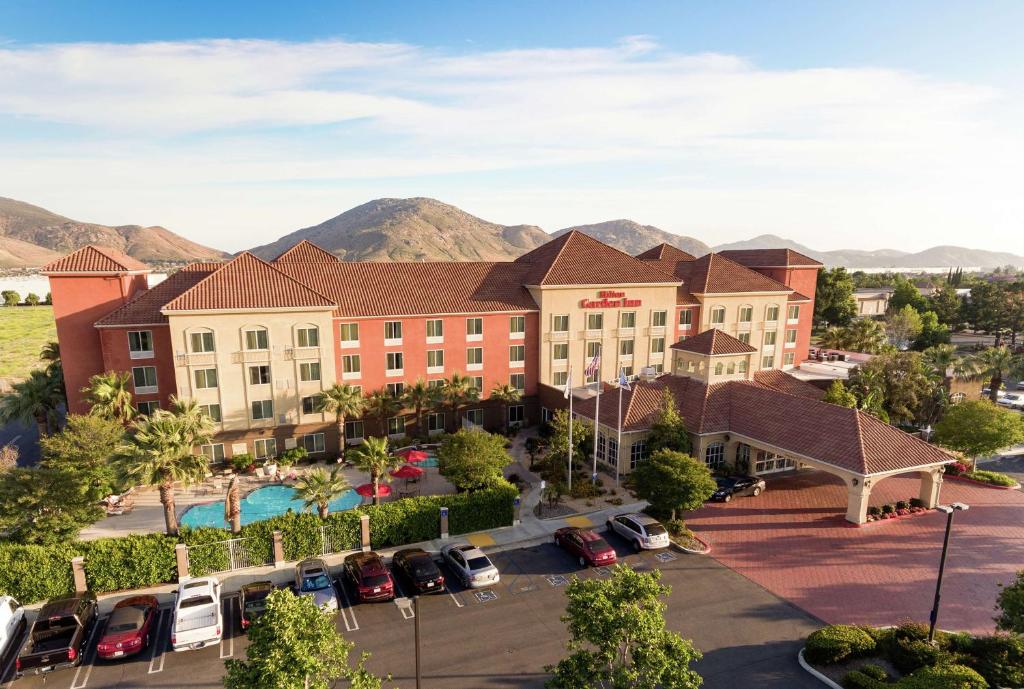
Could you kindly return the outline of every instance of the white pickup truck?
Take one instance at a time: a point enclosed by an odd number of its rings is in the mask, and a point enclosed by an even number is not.
[[[197,649],[221,641],[223,628],[222,609],[220,596],[221,586],[217,579],[209,577],[188,580],[180,584],[177,591],[174,612],[174,620],[171,631],[171,644],[174,651]]]
[[[13,598],[9,596],[0,596],[0,668],[6,667],[6,663],[11,656],[17,655],[20,650],[20,645],[26,626],[24,608]]]

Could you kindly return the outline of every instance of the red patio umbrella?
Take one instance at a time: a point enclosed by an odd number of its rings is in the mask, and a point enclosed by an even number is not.
[[[393,478],[408,479],[418,478],[425,473],[424,469],[409,465],[405,465],[389,472]]]
[[[372,483],[366,483],[355,488],[355,491],[360,495],[364,497],[374,497],[373,492],[374,487]],[[385,484],[378,485],[378,493],[377,497],[385,497],[390,495],[391,491],[391,487]]]
[[[421,462],[426,460],[430,457],[428,453],[420,450],[412,449],[406,449],[397,453],[397,455],[403,458],[406,462],[415,463]]]

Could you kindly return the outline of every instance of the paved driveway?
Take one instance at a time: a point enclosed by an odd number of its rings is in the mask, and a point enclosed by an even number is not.
[[[837,479],[817,471],[770,480],[766,492],[757,498],[739,498],[727,504],[710,504],[687,519],[689,526],[712,543],[715,559],[826,622],[888,624],[908,619],[926,621],[931,607],[946,517],[936,512],[858,527],[845,523],[846,488]],[[993,608],[999,584],[1010,580],[1015,571],[1024,567],[1024,493],[996,490],[948,480],[942,486],[942,501],[968,503],[971,510],[956,515],[945,577],[939,622],[944,628],[992,632]],[[919,482],[916,477],[893,477],[875,485],[872,505],[917,495]]]

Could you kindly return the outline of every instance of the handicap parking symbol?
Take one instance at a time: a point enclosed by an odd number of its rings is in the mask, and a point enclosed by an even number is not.
[[[552,587],[556,587],[565,586],[568,582],[566,577],[562,575],[551,575],[544,577]]]
[[[655,558],[661,562],[665,563],[676,560],[677,556],[674,554],[666,551],[655,554]]]
[[[496,600],[498,598],[497,594],[493,591],[488,589],[488,590],[479,591],[475,591],[474,595],[480,603],[484,603],[490,601]]]

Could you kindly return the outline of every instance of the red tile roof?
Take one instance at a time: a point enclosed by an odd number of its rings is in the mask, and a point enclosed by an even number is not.
[[[754,373],[753,378],[754,382],[769,388],[790,394],[817,400],[824,398],[825,391],[815,386],[778,369],[764,369]]]
[[[291,247],[273,260],[273,264],[286,262],[293,263],[335,263],[339,261],[337,257],[309,241],[304,239]]]
[[[111,312],[95,323],[96,327],[113,327],[120,326],[165,324],[169,321],[162,311],[164,305],[195,285],[222,265],[222,263],[197,263],[189,265],[170,275],[164,280],[136,296],[127,303]]]
[[[811,301],[811,298],[798,292],[794,292],[788,296],[788,302],[807,302]]]
[[[573,230],[519,257],[514,263],[531,266],[523,284],[532,285],[593,285],[655,283],[674,284],[680,281],[658,268],[603,243],[583,233]]]
[[[243,252],[165,305],[164,310],[171,311],[252,309],[283,308],[334,308],[334,301],[248,252]]]
[[[656,254],[645,252],[640,257],[661,254],[659,258],[643,258],[645,262],[664,272],[675,276],[683,282],[678,294],[677,304],[695,303],[693,294],[707,294],[757,292],[792,292],[791,288],[767,276],[728,259],[719,254],[711,253],[695,259],[678,259],[674,253],[669,251],[663,251]]]
[[[776,249],[730,250],[722,250],[719,254],[745,266],[755,268],[778,267],[823,267],[822,263],[799,252],[786,248]]]
[[[113,248],[91,245],[87,245],[44,266],[42,270],[43,274],[60,273],[119,273],[150,270],[149,266]]]
[[[748,344],[743,342],[727,333],[715,328],[711,328],[670,346],[673,349],[712,356],[735,354],[743,354],[755,352],[755,348]]]
[[[693,261],[696,257],[676,247],[666,243],[662,243],[648,250],[637,255],[635,258],[646,261]]]

